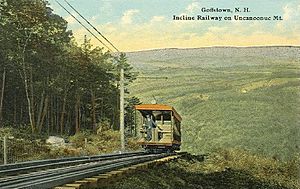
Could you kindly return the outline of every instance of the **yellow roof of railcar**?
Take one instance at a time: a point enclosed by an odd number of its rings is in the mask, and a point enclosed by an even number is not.
[[[181,117],[177,112],[172,106],[161,104],[142,104],[140,105],[136,105],[135,108],[137,110],[153,110],[151,111],[158,110],[164,110],[171,111],[173,112],[175,117],[180,121],[183,119]]]

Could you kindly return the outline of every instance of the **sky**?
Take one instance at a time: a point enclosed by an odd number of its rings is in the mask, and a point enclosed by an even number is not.
[[[66,0],[83,15],[103,34],[121,51],[125,52],[165,48],[194,48],[212,46],[254,46],[277,45],[300,45],[300,0],[196,0],[89,0]],[[91,39],[93,45],[103,46],[94,38],[73,18],[53,0],[48,0],[53,11],[61,16],[68,21],[68,27],[73,33],[78,43],[82,43],[85,34]],[[234,14],[245,17],[271,17],[272,19],[268,21],[230,20],[224,20],[224,16],[233,18]],[[210,20],[197,20],[199,14],[204,17],[209,16],[222,16],[222,21]],[[206,12],[202,10],[212,8],[229,9],[233,12]],[[184,20],[173,20],[173,15],[182,16],[195,17],[195,20],[190,21]],[[81,18],[62,0],[57,0],[78,18]],[[247,7],[250,12],[235,12],[235,8],[242,10]],[[281,16],[282,20],[273,20],[273,16]]]

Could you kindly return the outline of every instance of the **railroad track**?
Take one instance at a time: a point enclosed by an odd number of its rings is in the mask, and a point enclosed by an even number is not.
[[[0,165],[0,177],[12,175],[16,175],[21,173],[39,170],[42,169],[47,169],[51,168],[64,167],[70,165],[75,165],[100,161],[112,159],[122,157],[128,157],[132,156],[145,154],[146,153],[141,151],[139,152],[128,152],[120,154],[114,153],[116,154],[111,154],[97,155],[91,156],[73,157],[57,159],[41,160],[35,161],[31,161],[6,165]]]
[[[151,154],[143,152],[133,152],[135,153],[113,154],[75,158],[68,158],[57,160],[46,160],[13,165],[0,166],[2,176],[0,179],[0,189],[23,189],[27,188],[38,189],[51,188],[82,179],[117,169],[154,160],[160,159],[174,154],[167,153],[155,154]],[[38,169],[38,171],[32,172],[32,171]]]

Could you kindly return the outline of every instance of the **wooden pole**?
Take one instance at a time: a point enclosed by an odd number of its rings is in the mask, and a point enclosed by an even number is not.
[[[125,151],[125,136],[124,129],[125,131],[124,126],[124,71],[123,67],[121,67],[120,76],[120,128],[121,144],[121,151]]]
[[[3,156],[4,160],[3,158],[4,162],[4,165],[8,164],[7,163],[7,138],[8,137],[4,136],[3,145]]]

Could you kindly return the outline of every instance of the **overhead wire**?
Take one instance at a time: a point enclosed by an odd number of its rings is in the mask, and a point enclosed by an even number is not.
[[[91,24],[88,20],[73,7],[67,0],[64,0],[68,5],[73,10],[83,19],[96,31],[99,35],[103,37],[103,40],[104,38],[106,42],[107,41],[117,52],[121,52],[113,45],[113,43],[108,40],[100,31]]]
[[[66,12],[70,15],[83,27],[94,37],[102,44],[111,52],[114,52],[110,49],[112,48],[110,48],[102,41],[88,28],[79,20],[69,11],[57,0],[55,0]]]

